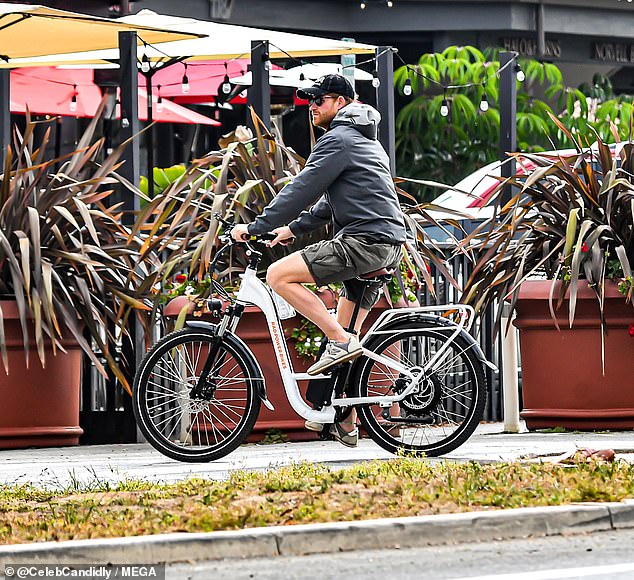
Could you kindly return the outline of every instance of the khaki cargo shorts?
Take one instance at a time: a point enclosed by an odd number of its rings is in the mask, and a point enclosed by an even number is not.
[[[332,282],[342,282],[344,289],[342,295],[353,302],[358,302],[361,297],[364,286],[356,277],[384,268],[397,268],[401,258],[401,244],[395,245],[387,243],[376,243],[367,238],[359,236],[342,235],[330,240],[325,240],[309,246],[305,248],[300,252],[310,272],[318,286],[322,286]],[[368,310],[378,301],[381,293],[382,284],[378,283],[368,288],[363,297],[361,307]]]

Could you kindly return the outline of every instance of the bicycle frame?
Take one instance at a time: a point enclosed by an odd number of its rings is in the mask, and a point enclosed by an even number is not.
[[[473,318],[473,309],[467,305],[435,306],[392,310],[384,312],[377,320],[361,341],[362,346],[372,336],[383,332],[393,334],[400,331],[391,330],[381,331],[380,327],[395,317],[423,312],[444,311],[452,309],[458,311],[460,320],[455,326],[449,339],[422,368],[408,369],[392,359],[384,357],[364,348],[363,355],[392,369],[410,379],[409,385],[399,395],[349,398],[334,398],[331,405],[320,410],[313,409],[304,401],[299,390],[298,381],[331,377],[327,375],[312,376],[305,373],[298,373],[294,371],[278,313],[269,289],[257,276],[254,268],[250,267],[245,270],[236,299],[236,304],[244,306],[252,304],[260,308],[266,319],[287,399],[296,413],[305,419],[322,423],[332,423],[335,419],[335,407],[345,407],[354,405],[376,403],[388,407],[410,395],[417,387],[428,371],[438,362],[454,339],[463,331],[470,328]],[[219,326],[218,334],[222,335],[226,330],[234,331],[239,323],[239,317],[229,326],[230,316],[226,316]]]

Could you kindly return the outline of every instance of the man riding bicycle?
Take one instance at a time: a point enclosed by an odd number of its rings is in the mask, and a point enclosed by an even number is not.
[[[396,268],[401,258],[401,247],[407,238],[404,222],[390,170],[388,156],[377,139],[377,132],[380,115],[373,107],[356,102],[351,84],[342,75],[327,75],[309,88],[297,90],[297,97],[308,100],[313,124],[326,131],[318,140],[302,171],[287,185],[251,224],[237,224],[232,231],[233,238],[240,241],[251,235],[272,232],[277,236],[269,244],[287,243],[297,236],[331,223],[334,237],[309,246],[272,264],[267,271],[267,283],[299,312],[322,330],[329,340],[325,352],[307,371],[311,376],[326,373],[336,365],[358,358],[362,351],[357,335],[346,331],[356,303],[363,298],[355,327],[357,334],[369,311],[380,297],[381,288],[377,285],[363,293],[364,284],[355,277],[386,268]],[[331,316],[322,301],[303,284],[309,283],[322,286],[332,282],[343,282],[343,292],[338,304],[336,319]],[[356,445],[357,436],[356,428],[349,432],[336,423],[330,433],[339,441],[350,446]],[[321,431],[322,425],[306,422],[307,429]]]

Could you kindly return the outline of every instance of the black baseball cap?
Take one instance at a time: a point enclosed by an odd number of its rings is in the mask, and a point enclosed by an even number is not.
[[[296,92],[298,98],[306,100],[310,98],[328,94],[333,94],[340,95],[354,99],[355,94],[351,84],[344,76],[337,74],[329,74],[320,79],[311,87],[299,89]]]

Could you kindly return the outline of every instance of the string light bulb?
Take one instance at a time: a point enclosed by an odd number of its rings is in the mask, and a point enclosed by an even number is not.
[[[182,78],[182,92],[185,94],[189,93],[190,90],[189,81],[187,74],[187,64],[185,64],[185,70],[184,74]]]
[[[363,0],[360,4],[360,8],[361,10],[365,10],[366,6],[366,2],[363,2]]]
[[[72,95],[70,103],[69,108],[71,112],[76,112],[77,110],[77,86],[75,83],[73,86],[73,95]]]
[[[372,85],[374,88],[378,88],[380,85],[380,81],[377,70],[374,70],[372,73],[373,78],[372,79]]]
[[[392,8],[393,6],[393,1],[391,0],[387,0],[386,3],[386,4],[388,8]]]
[[[520,65],[518,61],[515,65],[514,69],[516,73],[516,77],[519,82],[523,82],[525,79],[525,74]]]
[[[229,94],[231,91],[231,86],[228,75],[225,75],[221,88],[222,92],[225,94]]]
[[[440,113],[442,117],[446,117],[449,115],[450,105],[449,107],[449,102],[446,97],[442,99],[442,103],[440,109]]]
[[[150,70],[150,62],[148,57],[146,53],[144,53],[142,57],[141,66],[141,71],[144,73],[148,73]]]
[[[485,112],[489,110],[489,103],[487,97],[486,92],[483,92],[481,100],[479,107],[482,112]]]
[[[163,99],[161,95],[161,84],[157,86],[158,91],[158,95],[156,109],[157,113],[161,113],[163,110]]]
[[[268,52],[264,52],[262,57],[264,65],[265,70],[270,71],[272,68],[272,64]]]
[[[412,87],[412,83],[410,77],[408,76],[403,87],[403,94],[406,96],[411,96],[411,95],[413,91]]]
[[[231,91],[231,84],[229,79],[227,67],[227,63],[225,61],[224,65],[225,69],[225,73],[222,85],[221,86],[221,91],[226,95],[230,93]]]

